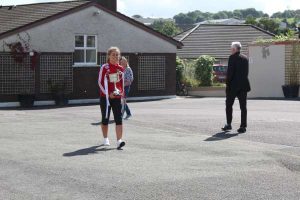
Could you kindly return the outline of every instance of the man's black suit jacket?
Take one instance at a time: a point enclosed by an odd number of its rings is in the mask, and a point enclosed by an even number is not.
[[[248,81],[249,63],[247,57],[239,52],[238,52],[234,54],[233,54],[229,57],[227,73],[226,84],[226,92],[232,93],[236,93],[240,91],[243,91],[248,92],[251,90],[249,80]]]

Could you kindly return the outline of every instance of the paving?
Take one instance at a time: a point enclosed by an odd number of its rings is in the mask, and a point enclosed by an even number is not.
[[[300,101],[274,100],[248,100],[248,128],[246,133],[240,135],[236,131],[240,122],[240,115],[238,101],[234,106],[233,131],[224,134],[220,128],[225,124],[225,98],[177,98],[166,100],[128,103],[134,116],[124,121],[124,138],[127,145],[121,150],[116,150],[115,128],[113,122],[109,126],[110,147],[101,146],[102,138],[100,128],[101,115],[98,105],[86,105],[60,108],[54,107],[41,107],[28,110],[16,109],[0,109],[0,199],[7,200],[61,200],[142,199],[182,200],[203,199],[253,200],[257,199],[284,200],[300,200]]]

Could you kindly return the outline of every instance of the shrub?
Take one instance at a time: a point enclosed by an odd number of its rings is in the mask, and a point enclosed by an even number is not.
[[[200,85],[199,81],[192,78],[185,78],[183,81],[184,84],[188,87],[195,88],[199,86]]]
[[[176,61],[176,80],[180,82],[182,82],[183,78],[184,65],[183,61],[179,58],[177,56]]]
[[[200,83],[201,81],[201,86],[212,86],[213,74],[213,65],[216,59],[210,56],[204,55],[198,58],[195,63],[195,77]]]

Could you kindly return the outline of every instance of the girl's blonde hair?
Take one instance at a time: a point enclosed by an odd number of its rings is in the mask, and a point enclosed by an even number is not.
[[[119,54],[120,56],[120,49],[117,47],[110,47],[107,51],[107,60],[106,58],[108,64],[109,62],[109,58],[110,54],[114,51],[117,51]]]

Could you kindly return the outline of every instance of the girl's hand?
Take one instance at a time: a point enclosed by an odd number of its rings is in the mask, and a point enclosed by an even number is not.
[[[116,98],[114,97],[116,96],[112,93],[110,93],[109,97],[112,99]]]

